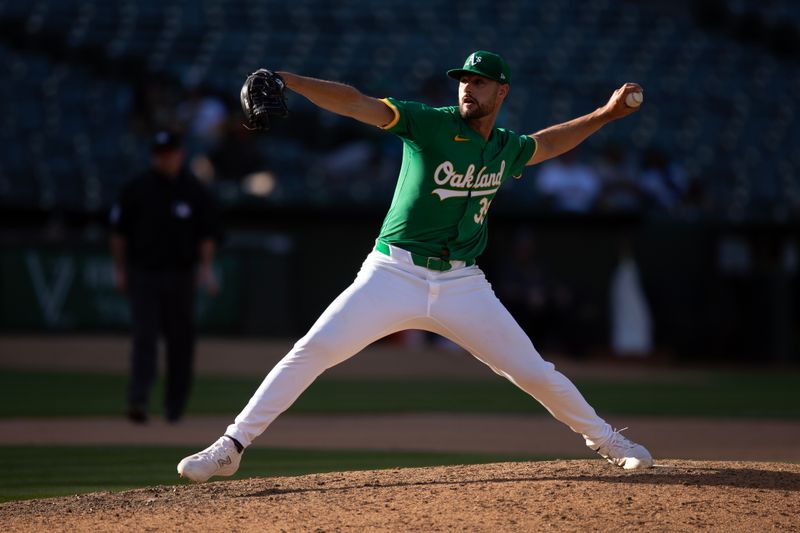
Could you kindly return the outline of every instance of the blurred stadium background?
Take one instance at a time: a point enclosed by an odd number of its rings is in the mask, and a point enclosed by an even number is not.
[[[499,124],[525,134],[594,110],[624,81],[640,82],[647,96],[641,112],[598,133],[578,149],[505,185],[492,209],[490,246],[480,261],[499,294],[547,358],[553,356],[603,414],[647,417],[630,424],[658,455],[796,460],[798,351],[800,343],[798,223],[800,219],[800,134],[795,126],[800,108],[800,7],[792,0],[536,0],[275,1],[203,0],[0,0],[0,430],[4,437],[0,499],[172,482],[176,459],[212,440],[248,397],[267,369],[350,281],[371,246],[389,203],[401,157],[401,143],[391,135],[318,110],[299,96],[289,94],[291,116],[263,135],[243,130],[237,94],[246,74],[262,66],[351,83],[368,94],[452,105],[457,85],[443,74],[476,48],[497,51],[509,60],[515,80]],[[147,166],[149,137],[165,126],[186,132],[192,170],[212,188],[222,207],[225,239],[216,264],[223,290],[214,300],[201,294],[198,378],[185,426],[126,427],[123,419],[129,312],[125,298],[113,290],[107,216],[123,182]],[[529,399],[462,354],[441,349],[437,339],[411,335],[395,339],[314,385],[291,412],[309,415],[460,412],[463,436],[429,434],[439,455],[339,453],[323,437],[298,442],[324,451],[253,451],[242,476],[507,459],[509,455],[462,455],[494,450],[527,458],[586,454],[585,448],[546,416],[559,440],[548,449],[535,424],[504,433],[465,423],[468,416],[544,413]],[[711,425],[705,418],[688,425],[685,417],[739,417],[745,429]],[[613,355],[642,356],[643,366],[618,362]],[[346,437],[348,419],[329,420]],[[715,436],[699,453],[700,431]],[[286,445],[279,430],[266,446]],[[306,423],[311,435],[327,417]],[[682,367],[699,362],[706,368],[697,373]],[[678,427],[666,417],[684,417]]]
[[[319,111],[299,96],[290,96],[291,117],[263,136],[243,132],[237,92],[246,74],[262,66],[348,82],[365,92],[450,106],[457,87],[442,73],[477,48],[496,50],[509,60],[516,81],[499,122],[509,128],[527,133],[595,109],[622,81],[637,81],[646,89],[645,107],[631,119],[604,129],[578,150],[552,165],[529,168],[521,181],[508,184],[492,211],[492,243],[481,263],[539,346],[574,354],[600,352],[614,344],[617,297],[634,302],[634,315],[645,313],[652,351],[674,357],[797,361],[797,222],[800,215],[800,134],[793,125],[800,110],[799,9],[793,0],[671,1],[584,0],[383,2],[299,0],[291,2],[38,0],[0,3],[0,63],[3,73],[0,121],[0,330],[8,332],[124,331],[128,319],[125,300],[113,292],[107,250],[107,213],[122,183],[146,165],[149,134],[162,127],[181,128],[189,137],[192,169],[213,188],[223,207],[227,238],[218,265],[224,286],[220,299],[200,302],[205,333],[289,337],[303,332],[334,295],[345,286],[369,248],[390,199],[402,145],[392,136]],[[338,257],[320,269],[319,257]]]

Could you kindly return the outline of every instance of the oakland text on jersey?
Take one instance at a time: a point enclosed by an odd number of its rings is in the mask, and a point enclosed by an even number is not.
[[[437,185],[448,185],[455,189],[436,189],[431,192],[439,196],[441,200],[453,197],[464,197],[469,195],[472,189],[472,196],[481,196],[494,194],[502,183],[506,162],[502,160],[497,172],[487,173],[487,167],[483,166],[476,177],[474,164],[470,164],[463,174],[457,173],[451,161],[445,161],[438,166],[434,173],[434,180]],[[485,187],[494,187],[490,189],[479,190]]]

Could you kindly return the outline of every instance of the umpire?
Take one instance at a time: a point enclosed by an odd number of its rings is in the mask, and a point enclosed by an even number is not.
[[[211,194],[185,167],[185,152],[180,135],[163,130],[154,136],[151,147],[151,166],[147,171],[131,180],[124,188],[110,215],[112,229],[111,242],[115,285],[119,290],[128,294],[132,317],[132,336],[131,377],[128,393],[128,418],[137,423],[147,422],[149,396],[157,372],[157,343],[160,331],[164,336],[167,357],[164,416],[171,423],[179,421],[184,413],[189,395],[193,373],[194,348],[196,335],[194,317],[196,284],[203,284],[213,296],[219,289],[212,269],[219,233],[217,209]]]

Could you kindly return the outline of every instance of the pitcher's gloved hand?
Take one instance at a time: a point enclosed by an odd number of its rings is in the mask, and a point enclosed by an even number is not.
[[[281,76],[271,71],[262,68],[249,75],[242,86],[240,93],[240,102],[247,121],[245,125],[248,129],[266,131],[270,126],[270,116],[284,118],[288,116],[288,111],[285,94],[285,83]]]

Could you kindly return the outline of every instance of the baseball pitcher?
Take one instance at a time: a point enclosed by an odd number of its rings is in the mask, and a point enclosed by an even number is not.
[[[271,116],[287,116],[284,89],[289,88],[322,108],[393,133],[404,142],[403,157],[394,196],[373,248],[351,286],[335,299],[307,333],[271,371],[224,435],[206,449],[183,459],[177,466],[179,475],[201,483],[213,476],[230,476],[237,471],[243,452],[323,371],[350,358],[372,342],[405,328],[432,331],[453,341],[541,403],[556,418],[585,439],[586,445],[615,465],[628,469],[648,468],[654,463],[648,450],[626,438],[597,415],[573,384],[540,356],[524,332],[494,294],[476,260],[487,244],[489,210],[502,183],[510,177],[519,178],[525,168],[569,151],[606,124],[638,110],[625,103],[629,94],[642,92],[640,86],[628,82],[613,93],[605,105],[588,114],[525,136],[494,126],[499,110],[509,94],[512,78],[508,64],[496,53],[476,51],[467,58],[463,66],[446,73],[458,81],[458,105],[439,108],[394,98],[374,99],[345,84],[261,69],[247,79],[241,93],[242,106],[252,129],[268,129]]]

